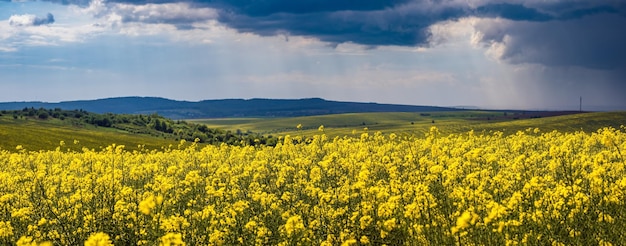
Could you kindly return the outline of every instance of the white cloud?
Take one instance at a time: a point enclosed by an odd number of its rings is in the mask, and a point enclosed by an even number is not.
[[[14,15],[9,18],[9,25],[14,26],[28,26],[33,25],[33,23],[36,17],[35,15]]]
[[[247,36],[225,27],[217,22],[217,13],[215,9],[192,6],[188,3],[183,2],[177,3],[149,4],[139,5],[119,3],[113,3],[102,0],[94,0],[86,7],[70,6],[77,13],[92,16],[93,26],[112,34],[118,34],[135,37],[152,36],[157,36],[176,42],[186,42],[196,44],[210,44],[219,39],[227,37],[230,41],[243,38]]]
[[[186,3],[170,3],[168,4],[160,4],[134,5],[124,5],[120,4],[116,6],[114,11],[123,16],[123,20],[129,22],[160,23],[166,23],[179,24],[190,23],[215,19],[218,13],[214,10],[209,8],[194,8]]]
[[[90,5],[84,8],[73,6],[65,6],[65,12],[61,11],[65,21],[58,22],[54,25],[45,25],[55,22],[54,18],[51,14],[41,18],[34,15],[13,15],[8,20],[0,21],[0,52],[9,52],[18,50],[21,46],[39,46],[60,45],[64,43],[83,42],[99,35],[108,34],[119,34],[131,36],[148,36],[161,35],[170,38],[174,41],[183,41],[201,43],[209,43],[224,32],[236,33],[220,27],[214,19],[217,15],[213,9],[205,8],[195,8],[186,3],[176,3],[137,5],[109,3],[102,0],[93,0]]]
[[[0,52],[14,52],[18,50],[14,47],[4,46],[0,45]]]
[[[428,31],[431,35],[429,39],[429,46],[434,46],[466,45],[472,36],[475,32],[474,23],[479,19],[474,17],[469,17],[467,18],[463,18],[456,20],[452,20],[435,23],[428,28]]]
[[[94,0],[85,8],[74,7],[84,13],[89,14],[105,22],[104,24],[110,26],[116,26],[134,22],[154,24],[189,25],[198,22],[204,22],[209,20],[213,20],[217,18],[217,13],[214,9],[208,8],[202,8],[194,7],[187,3],[176,3],[150,4],[139,5],[116,3],[111,3],[101,0]]]
[[[54,11],[57,15],[62,16],[62,20],[56,20],[52,13],[44,17],[39,17],[30,14],[20,15],[13,15],[9,18],[4,20],[0,20],[0,52],[12,52],[20,50],[22,47],[35,46],[53,46],[62,45],[67,43],[82,42],[104,32],[102,27],[95,26],[85,18],[85,15],[71,10],[71,8],[64,6],[51,5],[50,10]]]
[[[51,24],[55,22],[54,17],[52,14],[48,13],[45,17],[41,17],[41,18],[34,15],[27,14],[23,15],[14,15],[10,17],[8,21],[9,25],[14,26],[20,27],[23,26],[37,26],[42,25]]]
[[[102,32],[102,29],[89,25],[85,25],[81,24],[77,25],[56,25],[50,26],[46,25],[34,26],[20,26],[20,28],[12,28],[14,24],[10,24],[9,20],[4,22],[0,22],[0,29],[2,29],[4,33],[0,37],[0,42],[2,43],[0,51],[14,51],[23,46],[43,46],[60,45],[64,43],[81,42]]]

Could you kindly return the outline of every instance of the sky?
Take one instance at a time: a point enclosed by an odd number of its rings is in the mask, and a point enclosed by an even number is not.
[[[525,109],[578,110],[581,96],[583,110],[626,110],[626,1],[620,0],[292,0],[52,0],[44,1],[0,0],[0,101],[38,101],[53,102],[127,96],[149,96],[190,101],[232,98],[279,98],[288,99],[320,97],[328,100],[419,105],[476,107],[488,109]]]

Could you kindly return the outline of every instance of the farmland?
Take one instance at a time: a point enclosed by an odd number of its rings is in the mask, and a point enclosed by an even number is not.
[[[35,245],[233,245],[466,245],[619,245],[624,241],[623,230],[626,225],[626,130],[623,125],[625,113],[591,113],[527,119],[500,119],[487,112],[444,112],[427,114],[385,113],[318,116],[301,118],[212,120],[226,126],[277,134],[276,146],[256,145],[205,144],[130,133],[114,129],[84,125],[76,129],[65,121],[3,118],[2,139],[21,131],[31,131],[36,138],[11,139],[18,145],[0,150],[0,210],[0,244]],[[159,144],[168,144],[162,148],[130,148],[125,145]],[[82,148],[91,141],[104,148]]]
[[[208,145],[204,147],[183,145],[163,151],[127,151],[123,145],[111,145],[100,151],[84,149],[80,151],[27,151],[18,147],[16,152],[0,151],[0,209],[7,212],[0,214],[0,243],[26,245],[33,242],[63,245],[155,245],[234,245],[430,245],[480,244],[499,245],[619,245],[623,240],[623,229],[626,225],[626,135],[623,128],[602,128],[593,133],[543,133],[538,129],[530,129],[506,136],[500,132],[482,133],[470,132],[445,136],[435,126],[422,138],[364,131],[354,138],[331,138],[321,133],[304,142],[298,137],[285,136],[275,147],[257,146]]]
[[[602,127],[611,126],[617,128],[626,123],[626,112],[602,112],[586,113],[566,112],[566,114],[549,117],[539,117],[535,114],[519,112],[493,111],[452,111],[450,112],[407,113],[359,113],[300,117],[278,118],[242,118],[202,119],[190,120],[191,122],[200,123],[212,127],[235,131],[251,131],[266,134],[283,135],[287,134],[294,135],[302,134],[307,135],[315,134],[320,125],[324,125],[326,134],[330,137],[352,135],[353,130],[359,131],[364,128],[385,133],[405,134],[423,136],[432,126],[436,126],[442,134],[449,134],[466,132],[472,130],[478,132],[501,131],[508,135],[521,130],[537,127],[544,131],[557,130],[563,132],[585,131],[592,132]],[[302,125],[301,129],[296,128],[298,124]]]
[[[148,148],[156,149],[176,143],[175,141],[161,138],[129,133],[107,128],[90,126],[72,126],[58,120],[41,121],[39,120],[16,120],[5,117],[0,119],[0,136],[2,140],[1,148],[6,149],[13,149],[18,145],[29,150],[51,150],[57,147],[60,142],[73,143],[75,139],[80,145],[71,144],[64,147],[78,150],[83,147],[96,149],[100,149],[105,147],[112,143],[123,144],[133,149],[139,144],[143,145]]]
[[[192,142],[198,139],[200,144],[220,143],[235,144],[247,144],[259,139],[259,143],[265,144],[271,139],[255,134],[242,133],[237,135],[231,132],[214,129],[201,125],[178,120],[174,121],[155,114],[149,115],[99,114],[78,110],[44,109],[26,108],[22,110],[3,110],[0,114],[0,136],[2,140],[0,148],[12,150],[18,145],[29,150],[54,150],[60,142],[71,143],[77,142],[81,144],[69,144],[63,147],[78,151],[83,148],[96,149],[102,149],[113,143],[125,145],[129,150],[148,149],[160,149],[175,145],[182,139]]]

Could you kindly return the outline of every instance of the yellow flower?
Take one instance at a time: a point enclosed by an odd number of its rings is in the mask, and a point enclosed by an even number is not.
[[[254,221],[250,221],[243,227],[246,229],[250,231],[254,231],[258,224]]]
[[[81,151],[52,151],[0,150],[0,209],[6,212],[0,220],[0,244],[25,246],[44,245],[39,240],[52,240],[59,245],[70,245],[77,241],[89,245],[110,245],[115,242],[143,245],[185,245],[183,239],[214,245],[351,245],[377,245],[407,242],[416,245],[427,245],[429,239],[468,245],[488,244],[486,238],[500,237],[503,244],[550,244],[557,241],[568,244],[594,241],[601,245],[620,245],[620,239],[609,236],[625,216],[626,192],[626,168],[622,165],[626,151],[626,134],[621,130],[602,130],[592,133],[536,132],[531,129],[506,135],[500,132],[443,135],[451,129],[447,127],[440,132],[434,128],[424,136],[395,135],[379,133],[337,137],[331,140],[322,135],[278,138],[276,146],[249,146],[185,144],[178,149],[168,147],[158,150],[127,151],[120,145],[113,145],[100,151],[85,148]],[[107,219],[106,233],[88,234],[97,228],[102,217]],[[597,232],[595,238],[583,238],[585,234],[575,228],[594,228]]]
[[[305,229],[302,219],[299,215],[295,215],[288,218],[286,223],[285,226],[285,232],[286,230],[288,236],[291,236]]]
[[[430,172],[433,174],[437,174],[441,173],[444,169],[441,165],[435,165],[430,167]]]
[[[621,179],[619,183],[620,188],[622,189],[626,189],[626,177],[625,177]]]
[[[223,245],[224,243],[224,232],[218,230],[214,230],[209,236],[209,241],[210,245]]]
[[[355,239],[350,239],[345,241],[340,245],[343,246],[348,246],[355,245],[357,244],[357,240]]]
[[[42,226],[46,224],[47,222],[48,221],[44,218],[41,218],[38,222],[38,226]]]
[[[369,226],[372,222],[373,220],[371,216],[366,215],[366,216],[361,217],[359,221],[360,223],[360,228],[363,230]]]
[[[138,208],[140,212],[147,215],[151,214],[153,209],[156,207],[158,198],[155,198],[155,196],[151,195],[139,203]]]
[[[391,218],[393,219],[386,220],[383,224],[383,228],[388,231],[392,231],[396,226],[396,218]]]
[[[5,221],[0,221],[0,238],[6,238],[13,235],[13,228],[11,225],[10,221],[4,222]]]
[[[182,235],[179,233],[167,233],[167,234],[161,237],[160,240],[160,246],[184,246],[186,245],[184,241],[182,239]]]
[[[179,216],[174,215],[169,217],[162,220],[160,226],[161,229],[167,232],[180,231],[185,229],[190,226],[190,224],[187,220],[186,218]]]
[[[452,233],[454,234],[470,226],[470,222],[472,218],[472,216],[470,212],[469,211],[465,211],[459,218],[457,218],[456,224],[457,225],[452,228]]]
[[[369,244],[370,242],[369,238],[366,236],[362,236],[359,241],[360,241],[361,244]]]
[[[53,245],[51,242],[47,241],[43,242],[39,242],[39,243],[33,240],[33,238],[28,236],[23,236],[16,242],[16,246],[51,246]]]
[[[98,233],[92,233],[84,244],[86,246],[113,246],[112,242],[107,234],[102,232],[98,232]]]

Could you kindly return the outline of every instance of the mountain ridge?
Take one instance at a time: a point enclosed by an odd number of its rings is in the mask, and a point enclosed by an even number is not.
[[[391,104],[335,101],[318,98],[284,99],[255,98],[249,99],[215,99],[196,101],[189,101],[175,100],[159,97],[148,97],[130,96],[128,97],[116,97],[88,100],[63,101],[54,103],[37,101],[23,102],[0,102],[0,110],[17,110],[25,108],[60,108],[66,110],[80,109],[96,113],[137,114],[149,114],[156,113],[168,118],[177,119],[220,118],[237,117],[287,117],[347,113],[382,112],[419,112],[452,111],[462,109],[446,107]]]

